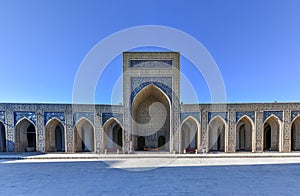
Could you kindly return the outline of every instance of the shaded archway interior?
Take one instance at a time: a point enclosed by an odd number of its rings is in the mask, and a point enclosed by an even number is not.
[[[253,129],[252,124],[248,118],[244,117],[241,119],[240,119],[236,127],[236,150],[239,151],[252,151],[252,135]]]
[[[5,127],[3,123],[1,121],[0,124],[0,152],[6,152],[6,136]]]
[[[53,119],[49,122],[48,122],[45,128],[45,151],[48,152],[64,152],[65,150],[65,134],[64,127],[60,121],[56,119]]]
[[[74,131],[74,148],[75,152],[94,152],[95,147],[93,146],[95,145],[94,138],[94,129],[93,125],[86,119],[84,118],[80,120],[79,120],[75,126]]]
[[[291,133],[291,150],[294,151],[299,151],[300,149],[300,116],[299,116],[292,122]]]
[[[214,119],[209,123],[209,145],[208,150],[211,151],[225,151],[225,124],[221,118],[219,117],[218,117]]]
[[[31,152],[36,151],[36,131],[35,127],[33,123],[27,119],[23,118],[20,122],[19,121],[16,127],[16,151],[19,152]]]
[[[169,147],[170,133],[170,102],[167,97],[159,88],[152,84],[150,84],[139,92],[136,96],[133,101],[132,108],[132,128],[133,126],[132,137],[133,145],[135,150],[164,150],[169,151]],[[142,143],[144,143],[144,147],[141,147]],[[145,139],[141,139],[142,136]],[[139,136],[141,138],[138,140]]]
[[[187,118],[189,119],[185,120],[181,127],[181,149],[186,151],[187,152],[195,152],[195,151],[197,148],[197,141],[198,137],[197,136],[198,132],[198,128],[197,124],[195,120],[191,118]]]
[[[280,126],[278,120],[273,116],[272,115],[264,124],[263,140],[264,146],[264,151],[278,151],[279,149],[279,132]]]
[[[105,124],[104,129],[104,146],[106,150],[111,151],[115,151],[117,150],[122,151],[124,146],[123,145],[124,141],[123,140],[124,136],[123,130],[121,126],[115,119],[111,119]]]

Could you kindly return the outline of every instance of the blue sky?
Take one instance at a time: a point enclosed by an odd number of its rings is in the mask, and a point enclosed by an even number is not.
[[[162,25],[176,28],[189,34],[203,44],[214,58],[222,74],[226,90],[228,102],[300,102],[300,85],[300,1],[252,0],[231,0],[223,1],[219,0],[195,1],[141,1],[137,0],[119,1],[28,1],[0,0],[0,81],[1,85],[0,102],[30,102],[71,103],[73,83],[78,67],[91,48],[104,38],[111,34],[126,28],[142,25]],[[111,97],[113,85],[122,72],[121,57],[117,57],[107,68],[105,73],[99,81],[95,99],[97,103],[111,103]],[[183,73],[190,79],[198,96],[198,101],[202,103],[210,102],[210,94],[203,78],[187,60],[182,57],[181,68]],[[184,103],[189,103],[193,101],[187,91],[182,90],[181,98]]]

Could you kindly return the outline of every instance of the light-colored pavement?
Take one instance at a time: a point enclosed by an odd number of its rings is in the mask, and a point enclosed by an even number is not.
[[[142,152],[131,154],[106,154],[84,153],[51,153],[47,154],[35,153],[0,153],[0,159],[95,159],[126,158],[271,158],[269,157],[277,158],[300,157],[300,152],[296,151],[298,152],[286,153],[273,152],[255,153],[248,152],[230,153],[225,153],[219,152],[221,153],[193,154],[183,154],[161,153],[156,153]]]
[[[221,154],[209,154],[210,158],[198,157],[192,157],[192,155],[185,155],[185,157],[179,157],[168,155],[147,155],[143,154],[133,155],[129,158],[128,155],[101,155],[101,157],[93,158],[95,154],[65,154],[31,155],[34,157],[39,156],[39,158],[19,159],[4,159],[0,160],[0,195],[298,195],[300,191],[300,157],[292,153],[287,153],[293,156],[286,157],[273,157],[283,153],[270,153],[276,155],[267,157],[259,153],[261,157],[237,157]],[[30,155],[18,155],[22,157],[27,157]]]

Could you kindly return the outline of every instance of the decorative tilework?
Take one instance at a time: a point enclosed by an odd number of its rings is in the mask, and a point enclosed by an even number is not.
[[[264,111],[263,114],[263,121],[265,121],[269,116],[274,115],[280,119],[282,122],[283,118],[283,112],[281,111]]]
[[[172,60],[131,60],[130,63],[130,67],[139,68],[168,68],[172,66]]]
[[[299,114],[300,116],[300,111],[292,111],[291,114],[291,123]]]
[[[228,112],[208,112],[208,122],[212,121],[210,120],[217,116],[218,116],[222,117],[227,123],[228,117]]]
[[[93,124],[94,122],[94,112],[75,112],[73,116],[74,121],[73,119],[74,124],[76,124],[78,120],[79,120],[84,117],[91,121]]]
[[[163,91],[169,98],[172,103],[172,78],[170,77],[132,77],[131,80],[131,87],[132,91],[130,99],[130,104],[132,104],[132,102],[135,96],[145,87],[151,84],[153,84]]]
[[[172,85],[172,78],[170,77],[131,77],[131,90],[135,89],[141,85],[142,84],[146,82],[156,82],[161,83],[165,85],[170,87],[171,89]]]
[[[199,123],[200,117],[200,112],[183,112],[185,113],[180,113],[180,117],[181,123],[188,117],[190,116],[194,117]]]
[[[44,115],[44,125],[46,125],[46,124],[50,119],[54,118],[54,117],[58,119],[63,123],[65,123],[65,117],[64,112],[45,112]]]
[[[253,122],[255,122],[255,112],[253,111],[246,111],[244,112],[236,112],[236,121],[237,123],[240,119],[241,118],[244,116],[247,116],[252,119]]]
[[[5,112],[4,111],[0,111],[0,121],[5,122]]]
[[[102,126],[104,125],[107,120],[113,117],[117,119],[121,124],[123,127],[123,114],[121,113],[102,113]]]
[[[35,112],[21,111],[17,111],[15,112],[14,113],[14,122],[15,126],[16,124],[21,118],[25,118],[25,117],[30,120],[36,125],[36,114]]]

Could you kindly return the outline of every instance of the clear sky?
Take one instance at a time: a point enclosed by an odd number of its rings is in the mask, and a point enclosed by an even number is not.
[[[139,0],[101,1],[88,1],[30,0],[26,1],[0,0],[0,102],[32,102],[71,103],[72,97],[73,83],[78,67],[89,50],[100,41],[111,34],[126,28],[142,25],[162,25],[176,28],[189,34],[203,44],[214,58],[222,74],[226,89],[228,102],[300,102],[300,1],[296,0],[277,1],[273,0],[219,0],[163,1],[159,0],[143,1]],[[107,68],[104,75],[99,81],[96,96],[96,103],[111,103],[111,93],[113,86],[122,72],[122,64],[121,57],[117,57]],[[210,95],[204,80],[200,75],[194,72],[194,68],[186,59],[182,58],[181,67],[183,72],[191,81],[198,96],[199,102],[210,102]],[[190,103],[189,94],[183,88],[181,96],[183,103]],[[121,99],[114,102],[118,103]]]

